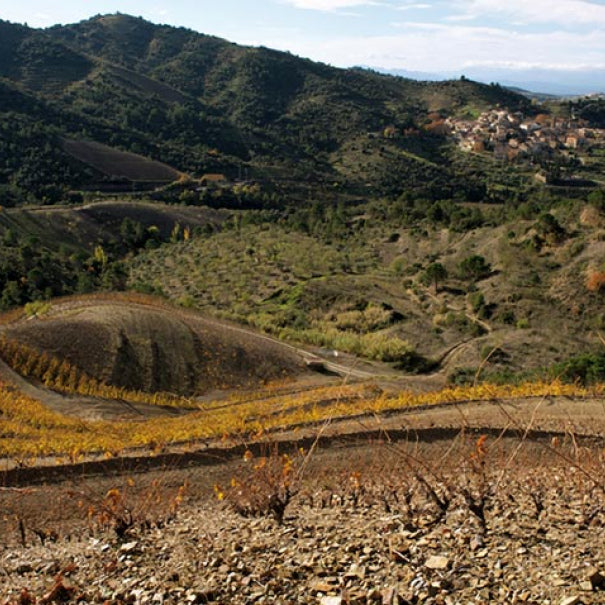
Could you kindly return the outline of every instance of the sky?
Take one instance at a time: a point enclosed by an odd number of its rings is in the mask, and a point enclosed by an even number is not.
[[[120,12],[143,17],[151,21],[186,27],[242,44],[267,46],[340,67],[363,66],[381,69],[429,72],[452,72],[461,74],[474,69],[537,70],[590,73],[605,69],[605,0],[234,0],[63,0],[59,3],[55,0],[0,0],[0,18],[39,27],[76,22],[100,14]],[[605,90],[605,83],[596,82],[594,87]]]

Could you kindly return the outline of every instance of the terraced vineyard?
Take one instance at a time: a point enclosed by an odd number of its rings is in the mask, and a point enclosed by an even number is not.
[[[581,410],[582,400],[602,397],[604,388],[584,389],[574,385],[531,383],[513,387],[486,385],[454,388],[423,394],[403,392],[391,396],[377,394],[375,385],[368,383],[313,388],[306,390],[279,385],[256,393],[238,394],[228,398],[198,404],[198,410],[179,417],[162,417],[136,421],[86,421],[52,412],[39,401],[21,394],[10,383],[2,382],[0,386],[0,456],[27,465],[36,464],[40,458],[55,457],[75,462],[87,455],[115,456],[135,448],[144,448],[152,455],[167,448],[200,447],[200,441],[215,442],[226,439],[236,443],[263,438],[266,433],[289,431],[295,428],[349,419],[358,420],[364,417],[371,420],[374,416],[475,401],[515,401],[561,397],[577,399],[577,406]],[[153,403],[154,398],[149,396],[148,403]]]

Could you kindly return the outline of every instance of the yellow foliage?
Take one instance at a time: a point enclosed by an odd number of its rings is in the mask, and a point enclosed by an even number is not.
[[[76,394],[109,399],[120,399],[133,403],[143,403],[193,409],[198,407],[188,399],[165,393],[158,392],[152,394],[139,391],[133,391],[103,383],[88,375],[82,370],[65,359],[61,360],[23,344],[2,336],[0,340],[0,357],[16,372],[26,377],[32,377],[38,379],[48,388],[68,394]]]
[[[297,391],[278,386],[253,394],[239,394],[226,401],[211,402],[203,409],[181,417],[153,418],[140,422],[87,422],[55,413],[36,401],[20,393],[10,385],[0,382],[0,457],[13,458],[22,465],[34,463],[37,457],[65,457],[74,463],[90,453],[117,455],[128,448],[145,447],[152,453],[172,444],[185,444],[208,439],[254,438],[257,434],[316,422],[368,413],[380,413],[416,407],[481,400],[513,400],[531,397],[563,396],[576,398],[601,397],[605,390],[603,384],[590,388],[554,381],[499,386],[487,384],[451,387],[431,393],[402,392],[394,396],[376,395],[376,388],[368,384],[321,387]],[[284,457],[280,464],[285,477],[292,471],[292,460]],[[243,457],[250,461],[253,455],[247,450]],[[265,463],[260,457],[256,463],[261,469]],[[477,447],[484,448],[481,441]]]

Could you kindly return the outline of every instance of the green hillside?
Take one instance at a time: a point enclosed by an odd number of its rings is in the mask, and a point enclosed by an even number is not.
[[[138,18],[118,14],[97,17],[81,23],[39,31],[1,21],[2,57],[0,64],[0,129],[14,131],[0,142],[0,182],[9,187],[18,201],[34,198],[53,204],[69,189],[90,188],[108,179],[95,165],[66,155],[61,147],[62,138],[103,144],[161,162],[180,172],[199,177],[206,173],[222,173],[232,180],[241,175],[260,181],[266,197],[279,196],[281,204],[328,189],[327,196],[398,195],[408,188],[426,190],[436,199],[456,188],[462,198],[472,198],[473,176],[457,179],[452,166],[452,150],[446,138],[429,134],[424,129],[434,111],[445,117],[485,109],[496,104],[514,109],[532,110],[524,98],[503,89],[466,81],[426,84],[361,70],[341,70],[268,49],[243,47],[185,29],[154,25]],[[384,138],[384,128],[409,129],[409,137]],[[355,168],[365,157],[380,169],[360,172]],[[10,149],[19,146],[21,158],[15,159]],[[44,141],[44,154],[32,139]]]
[[[358,354],[413,372],[437,372],[454,380],[473,379],[477,369],[496,378],[543,368],[598,349],[595,333],[605,325],[601,307],[605,270],[603,259],[605,140],[602,132],[603,101],[583,99],[572,106],[551,101],[544,107],[497,85],[487,86],[463,79],[429,84],[357,69],[338,69],[275,50],[239,46],[217,38],[116,13],[42,31],[0,21],[0,306],[2,310],[56,296],[102,290],[136,290],[250,325],[283,339]]]

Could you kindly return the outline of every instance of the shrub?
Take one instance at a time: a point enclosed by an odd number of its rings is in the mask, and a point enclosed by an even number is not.
[[[232,509],[239,514],[246,517],[273,516],[278,523],[282,525],[286,509],[297,493],[308,456],[302,449],[291,455],[279,452],[279,448],[277,443],[265,445],[258,458],[247,448],[244,455],[245,466],[238,474],[232,478],[229,487],[224,489],[218,484],[213,487],[218,499],[227,502]]]
[[[190,295],[189,294],[185,294],[177,299],[177,301],[176,301],[178,305],[184,308],[190,309],[195,308],[196,304],[196,302],[194,298]]]
[[[358,333],[364,333],[374,331],[388,326],[392,318],[392,312],[375,305],[370,304],[364,311],[350,311],[338,314],[336,318],[336,327],[341,330],[345,331],[349,330]]]
[[[437,361],[424,357],[415,351],[411,351],[405,355],[396,363],[396,369],[413,374],[423,374],[431,372],[437,369],[439,365]]]
[[[463,260],[459,265],[459,269],[461,277],[471,281],[475,281],[483,278],[489,276],[492,270],[491,266],[485,259],[485,258],[479,255],[473,255]]]
[[[300,341],[317,346],[333,349],[368,358],[386,362],[395,362],[403,360],[413,349],[410,343],[397,337],[391,337],[382,333],[359,334],[348,331],[343,332],[333,328],[317,327],[298,331],[287,327],[280,331],[280,337],[286,340]]]
[[[161,527],[174,518],[184,498],[188,486],[186,482],[175,489],[161,480],[154,480],[147,486],[138,488],[132,479],[128,479],[127,483],[122,488],[114,487],[101,496],[82,490],[71,492],[70,495],[78,500],[79,507],[86,513],[91,530],[114,531],[117,537],[121,539],[138,532],[155,527]]]
[[[586,283],[586,288],[591,292],[601,292],[605,287],[605,272],[599,271],[594,271],[589,274]]]
[[[590,193],[587,198],[588,202],[600,211],[605,210],[605,196],[602,190],[597,190]]]
[[[497,319],[498,319],[503,323],[509,325],[513,325],[515,322],[515,314],[513,310],[509,309],[505,310],[504,310],[498,315]]]
[[[552,245],[561,242],[565,237],[565,230],[551,213],[546,212],[541,215],[536,223],[535,228],[539,235]]]
[[[475,291],[469,295],[469,302],[474,313],[479,313],[485,306],[485,299],[483,293],[480,291]]]
[[[551,370],[551,374],[566,382],[578,382],[584,385],[597,383],[605,380],[605,353],[600,353],[596,354],[592,353],[587,353],[570,359],[554,366]]]
[[[401,257],[397,257],[391,262],[390,269],[395,275],[399,276],[404,273],[405,265],[405,260]]]
[[[29,317],[37,317],[43,315],[49,311],[51,307],[50,302],[37,300],[26,304],[24,308],[25,314]]]
[[[457,368],[447,376],[447,383],[450,385],[462,386],[469,385],[473,384],[475,381],[477,370],[472,368]]]

